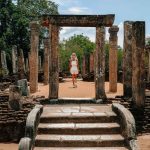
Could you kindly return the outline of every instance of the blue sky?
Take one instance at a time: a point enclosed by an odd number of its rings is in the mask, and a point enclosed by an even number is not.
[[[119,40],[118,42],[122,47],[123,43],[123,22],[128,20],[135,21],[145,21],[146,23],[146,36],[150,36],[150,0],[51,0],[55,2],[59,5],[59,10],[60,14],[115,14],[115,22],[114,24],[119,26],[120,30],[118,34]],[[93,28],[84,28],[66,27],[68,28],[63,28],[60,35],[60,39],[66,39],[74,34],[80,34],[82,33],[87,36],[93,41],[95,41],[95,29]],[[106,34],[106,39],[110,38],[108,33],[106,33]]]

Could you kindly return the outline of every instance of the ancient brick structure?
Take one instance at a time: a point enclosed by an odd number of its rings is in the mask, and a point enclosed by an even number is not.
[[[145,54],[144,49],[145,51],[145,22],[143,22],[137,21],[132,24],[132,58],[132,94],[133,100],[135,104],[136,107],[140,108],[144,106],[145,96],[145,66],[144,62]]]
[[[50,49],[49,38],[45,38],[44,41],[44,85],[47,85],[49,82],[49,51]]]
[[[0,53],[1,57],[0,55],[1,59],[2,68],[3,72],[3,75],[8,75],[8,71],[6,57],[6,52],[5,51],[1,51],[1,55]]]
[[[22,108],[21,110],[17,111],[10,109],[8,103],[9,97],[7,96],[0,96],[0,142],[18,141],[20,140],[20,138],[24,136],[25,131],[25,127],[26,119],[28,114],[32,109],[34,106],[34,104],[32,103],[27,102],[27,101],[23,103]]]
[[[124,24],[124,41],[123,56],[123,84],[124,96],[127,97],[132,97],[132,23],[134,22],[129,21],[125,21]]]
[[[104,100],[106,99],[105,88],[105,51],[104,47],[105,43],[105,28],[103,27],[97,27],[96,30],[96,43],[95,60],[96,60],[95,63],[95,85],[96,99],[104,99]]]
[[[29,59],[30,75],[30,91],[31,93],[35,93],[37,91],[38,87],[38,54],[39,38],[39,24],[36,22],[31,22],[30,26],[31,32],[31,50],[29,55]]]
[[[116,26],[111,26],[113,27],[109,28],[110,37],[109,40],[110,47],[109,52],[109,91],[112,92],[117,92],[117,57],[118,43],[117,45],[118,40],[117,33],[119,30],[120,29]]]

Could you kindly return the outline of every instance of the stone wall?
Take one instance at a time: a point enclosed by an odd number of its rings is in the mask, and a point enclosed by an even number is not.
[[[5,142],[14,141],[12,142],[18,141],[24,136],[25,130],[26,119],[28,114],[34,106],[34,103],[26,100],[24,100],[22,109],[20,111],[16,111],[12,110],[8,107],[8,96],[0,96],[0,142]]]

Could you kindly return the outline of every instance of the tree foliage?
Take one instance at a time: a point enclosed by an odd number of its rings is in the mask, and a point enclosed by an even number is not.
[[[9,54],[11,53],[12,46],[15,45],[17,46],[19,53],[19,49],[23,49],[23,51],[25,55],[25,57],[27,57],[30,47],[30,38],[29,23],[34,20],[36,20],[34,21],[40,20],[40,16],[43,14],[58,14],[58,6],[53,2],[49,0],[0,0],[0,51],[3,50],[7,52],[7,58],[10,58]]]
[[[60,61],[61,69],[64,71],[68,71],[69,61],[70,57],[73,52],[75,52],[78,58],[79,64],[79,68],[81,71],[82,59],[83,55],[88,55],[92,52],[93,52],[95,48],[95,44],[93,42],[92,43],[88,37],[82,35],[82,34],[80,35],[75,35],[71,37],[67,40],[65,40],[59,44],[61,45],[59,47]]]

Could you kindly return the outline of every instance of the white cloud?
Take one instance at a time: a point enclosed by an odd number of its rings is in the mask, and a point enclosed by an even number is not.
[[[73,4],[78,4],[78,1],[76,0],[50,0],[61,6],[63,6]]]
[[[82,14],[86,13],[86,14],[90,13],[90,10],[86,7],[71,7],[67,10],[66,11],[67,13],[76,14]]]
[[[91,41],[95,42],[95,28],[89,27],[83,28],[85,27],[63,27],[60,33],[60,41],[64,40],[62,39],[67,39],[75,34],[78,35],[78,34],[82,34],[86,36],[88,36]]]

